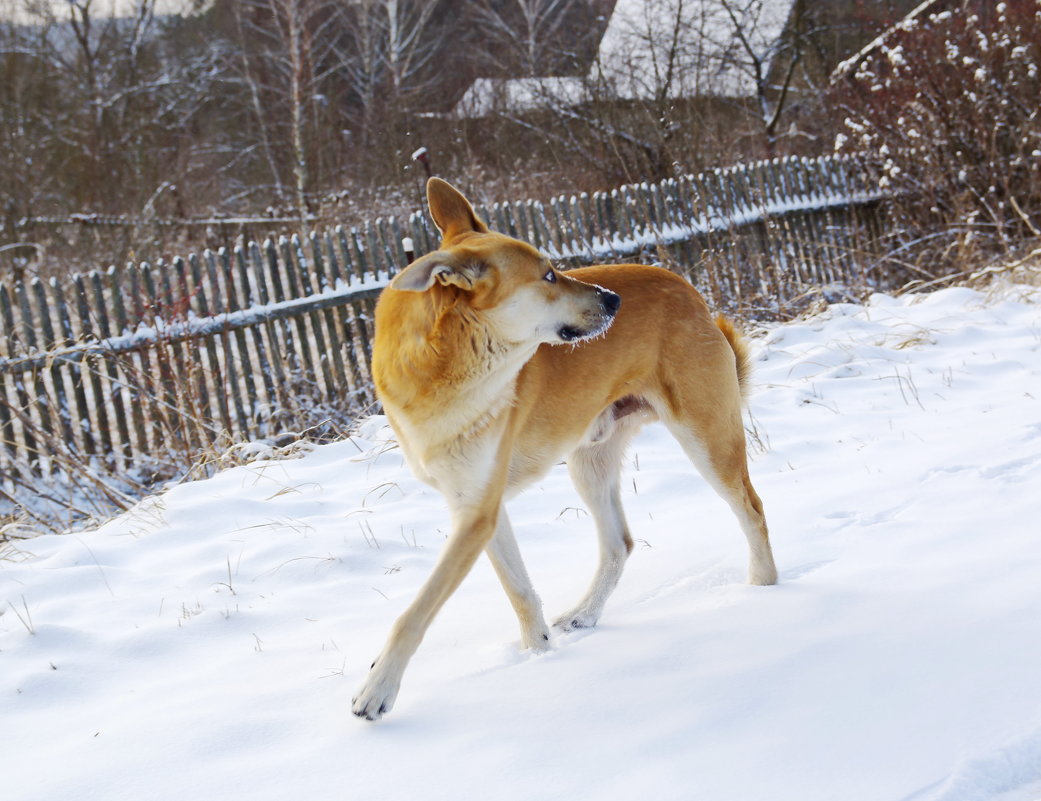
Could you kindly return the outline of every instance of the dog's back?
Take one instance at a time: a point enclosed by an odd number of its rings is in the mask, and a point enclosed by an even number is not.
[[[555,459],[568,452],[599,413],[625,398],[637,399],[663,417],[696,415],[701,430],[719,426],[723,416],[730,427],[736,414],[739,418],[742,394],[750,369],[747,348],[732,324],[722,316],[714,320],[701,295],[683,278],[663,268],[632,264],[585,267],[569,271],[569,276],[616,292],[623,300],[611,327],[600,337],[572,348],[543,345],[521,373],[517,393],[521,416],[527,415],[526,400],[534,404],[533,425],[521,425],[520,444],[535,440],[534,451],[544,450],[555,439]]]

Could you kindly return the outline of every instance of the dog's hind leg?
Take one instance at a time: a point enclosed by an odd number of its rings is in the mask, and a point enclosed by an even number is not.
[[[569,455],[567,462],[572,481],[595,521],[599,544],[599,560],[598,567],[588,591],[576,607],[558,618],[554,625],[564,630],[591,627],[596,624],[610,595],[616,587],[633,544],[620,499],[620,478],[621,464],[627,444],[646,419],[642,405],[619,418],[615,408],[604,411],[608,418],[597,421],[601,430],[594,435],[594,441],[580,447]]]
[[[549,631],[543,615],[541,602],[533,587],[522,559],[505,508],[500,508],[495,536],[487,546],[486,551],[495,570],[518,617],[524,647],[539,652],[549,649]]]
[[[739,411],[735,411],[729,419],[718,419],[709,424],[701,423],[710,436],[700,436],[689,423],[666,418],[665,423],[702,476],[729,505],[737,518],[748,543],[750,553],[748,579],[749,583],[759,585],[771,585],[777,582],[777,572],[773,557],[762,503],[751,483],[747,466],[745,437]]]

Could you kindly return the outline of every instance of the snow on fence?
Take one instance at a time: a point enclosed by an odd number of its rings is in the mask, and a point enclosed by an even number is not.
[[[347,418],[375,402],[368,368],[375,298],[391,276],[407,263],[402,238],[412,238],[418,255],[437,247],[438,235],[424,213],[415,213],[404,223],[382,218],[361,227],[253,243],[165,262],[133,264],[74,276],[68,283],[32,281],[0,286],[0,479],[55,469],[52,444],[58,441],[89,465],[96,458],[117,469],[139,468],[153,454],[172,447],[187,451],[274,435],[335,409]],[[651,258],[679,266],[718,305],[765,290],[779,298],[812,284],[850,280],[868,211],[884,197],[848,159],[824,158],[760,162],[651,184],[629,185],[606,193],[477,207],[492,228],[526,239],[566,265]]]

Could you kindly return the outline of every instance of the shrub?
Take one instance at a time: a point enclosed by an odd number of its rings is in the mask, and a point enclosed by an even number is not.
[[[881,183],[895,192],[898,245],[920,266],[929,263],[929,271],[969,268],[972,261],[1015,253],[1031,238],[1041,235],[1041,120],[1037,98],[1041,97],[1041,0],[1006,0],[993,5],[989,2],[966,3],[963,10],[921,13],[904,21],[874,46],[840,68],[829,96],[829,106],[839,112],[835,150],[863,155]]]

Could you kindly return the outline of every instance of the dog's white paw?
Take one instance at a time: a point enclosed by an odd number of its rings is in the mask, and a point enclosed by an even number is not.
[[[384,669],[381,661],[377,660],[359,691],[352,700],[352,711],[355,716],[371,721],[378,720],[392,709],[400,687],[401,676],[399,672],[395,672]]]
[[[566,632],[579,629],[596,627],[599,617],[599,613],[594,612],[583,607],[578,607],[570,612],[559,617],[554,623],[554,627]]]
[[[530,633],[526,633],[522,638],[523,647],[530,650],[534,653],[543,653],[552,649],[551,634],[548,628],[542,623],[539,628]]]

